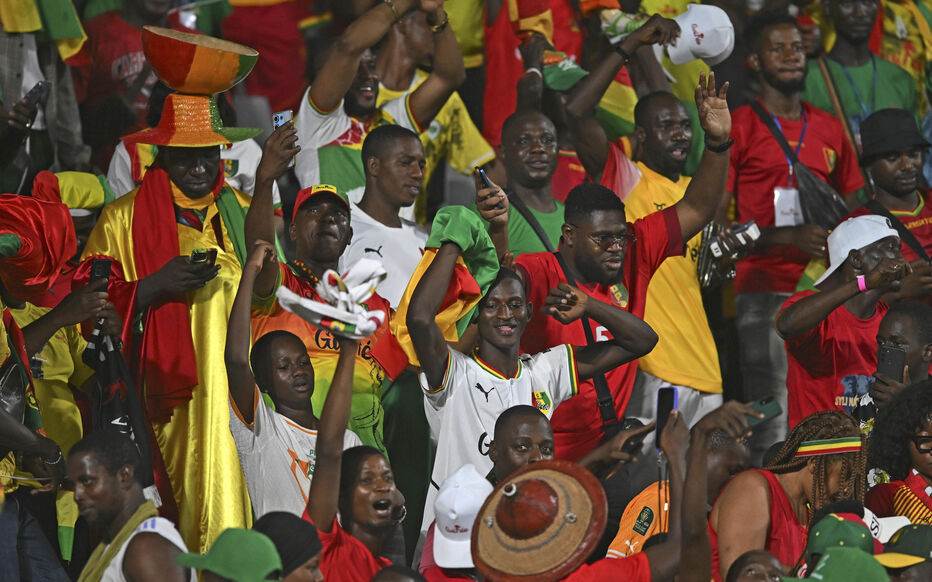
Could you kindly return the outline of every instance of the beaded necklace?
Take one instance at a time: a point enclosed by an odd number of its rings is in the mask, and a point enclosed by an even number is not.
[[[293,259],[291,262],[293,269],[298,271],[297,275],[302,278],[310,282],[315,289],[320,279],[311,271],[310,267],[303,262],[297,259]]]

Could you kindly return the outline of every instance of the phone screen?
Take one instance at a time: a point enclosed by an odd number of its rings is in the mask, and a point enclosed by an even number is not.
[[[660,436],[668,419],[670,412],[677,408],[677,392],[676,388],[670,387],[665,387],[658,390],[657,396],[656,439],[657,449],[660,450]]]
[[[885,346],[881,346],[878,350],[878,363],[877,372],[889,378],[898,382],[902,382],[906,359],[906,352],[901,348]]]

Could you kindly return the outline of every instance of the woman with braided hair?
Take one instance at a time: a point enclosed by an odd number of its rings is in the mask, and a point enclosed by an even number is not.
[[[807,530],[810,514],[829,502],[845,498],[863,500],[866,480],[866,453],[857,420],[842,411],[832,410],[812,414],[796,425],[770,463],[762,469],[752,469],[736,475],[726,486],[715,503],[709,517],[709,532],[712,545],[713,576],[716,581],[721,581],[734,561],[748,550],[763,549],[774,555],[787,567],[795,565],[805,549]]]
[[[932,438],[932,379],[910,385],[893,398],[880,412],[870,437],[870,466],[885,470],[894,481],[874,487],[867,496],[866,506],[880,517],[897,516],[907,516],[912,523],[932,524]]]

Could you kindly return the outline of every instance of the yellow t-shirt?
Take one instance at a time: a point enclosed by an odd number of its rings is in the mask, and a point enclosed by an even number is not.
[[[625,558],[642,551],[644,542],[654,535],[669,532],[669,514],[668,483],[664,480],[658,489],[658,483],[651,483],[628,504],[619,522],[618,532],[612,541],[605,557],[616,558]]]
[[[925,104],[926,69],[927,61],[926,55],[927,45],[932,45],[932,37],[928,24],[923,18],[918,7],[921,3],[927,10],[932,11],[932,3],[926,0],[915,2],[911,0],[883,1],[883,36],[880,56],[908,71],[916,81],[917,90],[920,97],[920,113],[924,110]]]
[[[483,0],[447,0],[444,4],[444,9],[448,12],[450,25],[459,44],[463,57],[465,68],[473,68],[481,66],[484,61],[484,24],[485,4]]]
[[[706,393],[722,393],[722,383],[717,352],[704,309],[697,274],[697,264],[701,235],[697,235],[688,242],[685,257],[669,257],[653,275],[649,284],[644,319],[657,333],[660,338],[654,350],[639,360],[639,368],[672,384],[687,386]],[[632,221],[675,204],[683,197],[690,178],[683,176],[675,183],[648,168],[644,163],[638,161],[637,166],[641,173],[641,179],[625,200],[627,220]]]

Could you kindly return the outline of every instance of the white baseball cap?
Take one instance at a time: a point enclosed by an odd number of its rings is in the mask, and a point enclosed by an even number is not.
[[[675,45],[667,46],[667,52],[672,63],[678,65],[702,58],[709,66],[717,65],[729,57],[733,50],[735,42],[734,27],[727,14],[717,6],[697,4],[689,4],[686,11],[673,18],[680,25],[681,33]]]
[[[898,516],[881,518],[865,507],[863,520],[870,530],[874,538],[883,544],[887,543],[895,532],[905,526],[910,524],[909,518],[902,516]]]
[[[471,549],[471,540],[473,525],[477,515],[486,499],[493,492],[493,486],[477,470],[472,464],[466,464],[444,481],[434,502],[435,522],[433,547],[435,563],[442,568],[473,568]]]
[[[891,236],[899,238],[897,231],[893,229],[888,219],[882,216],[872,214],[850,218],[844,221],[834,229],[828,237],[829,267],[813,285],[817,286],[827,279],[834,271],[842,265],[847,258],[851,250],[858,250],[878,241]]]

